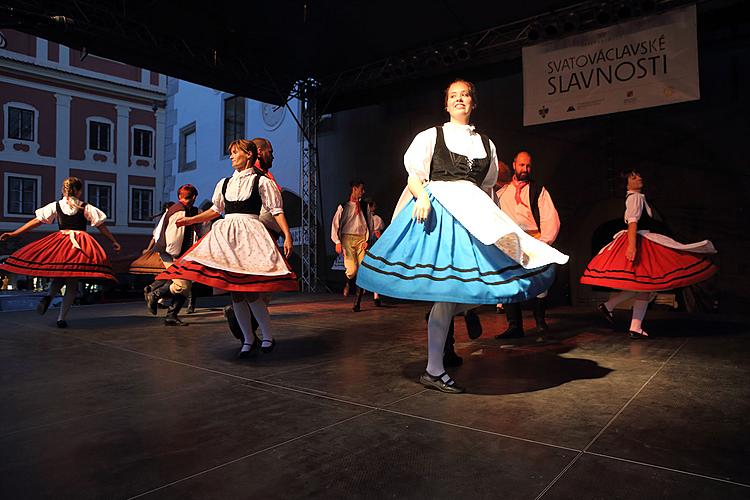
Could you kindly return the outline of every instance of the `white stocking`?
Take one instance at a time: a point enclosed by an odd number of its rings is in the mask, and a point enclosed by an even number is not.
[[[258,323],[260,332],[264,347],[268,347],[273,339],[270,324],[271,320],[266,303],[262,300],[255,300],[249,304],[249,306]]]
[[[64,321],[75,299],[76,293],[77,293],[78,283],[79,280],[76,278],[67,278],[65,281],[65,286],[66,288],[62,303],[59,312],[58,317],[58,321]]]

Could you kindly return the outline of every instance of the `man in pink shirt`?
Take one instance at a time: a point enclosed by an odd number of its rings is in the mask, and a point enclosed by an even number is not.
[[[525,232],[549,245],[553,244],[559,232],[560,226],[559,216],[549,193],[545,187],[532,180],[532,157],[527,151],[521,151],[515,155],[513,163],[513,176],[510,182],[496,190],[496,196],[499,207]],[[501,340],[524,337],[521,303],[504,305],[508,322],[508,329],[495,337]],[[532,299],[534,315],[538,332],[542,333],[548,330],[545,318],[545,308],[544,299],[547,294],[546,290],[536,298]]]

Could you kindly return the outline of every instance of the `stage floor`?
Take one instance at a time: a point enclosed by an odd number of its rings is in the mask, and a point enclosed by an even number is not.
[[[470,393],[452,396],[423,388],[417,381],[426,364],[426,304],[405,304],[376,308],[366,299],[361,313],[351,313],[351,297],[295,294],[279,297],[271,308],[278,343],[274,352],[247,361],[234,358],[240,343],[230,336],[219,308],[198,308],[195,314],[183,316],[191,326],[169,329],[137,303],[76,307],[71,312],[67,331],[55,328],[56,309],[39,318],[33,311],[0,313],[0,498],[281,498],[468,498],[539,499],[750,498],[750,432],[750,318],[687,315],[663,311],[650,312],[645,325],[655,338],[637,342],[607,328],[594,311],[560,307],[549,312],[550,335],[537,339],[530,316],[525,318],[528,338],[503,345],[492,337],[504,327],[505,318],[488,307],[482,310],[484,337],[470,342],[461,318],[456,319],[457,349],[465,364],[449,371]],[[618,311],[621,330],[625,330],[627,312]]]

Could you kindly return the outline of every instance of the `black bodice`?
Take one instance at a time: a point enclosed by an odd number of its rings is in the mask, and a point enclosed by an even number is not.
[[[258,187],[259,179],[262,174],[256,170],[256,174],[251,187],[251,193],[250,197],[244,200],[230,201],[226,199],[226,191],[230,178],[225,178],[222,188],[222,195],[224,199],[225,209],[225,214],[239,213],[259,215],[262,207],[262,202]]]
[[[58,225],[60,230],[74,230],[85,231],[87,226],[87,221],[84,214],[85,204],[73,215],[67,215],[63,212],[59,200],[56,204],[57,218]]]
[[[490,164],[490,153],[489,138],[482,134],[481,137],[486,154],[485,158],[475,159],[471,159],[464,155],[451,152],[446,146],[442,127],[436,127],[437,135],[435,146],[430,167],[430,180],[446,181],[469,180],[480,187],[488,172]]]

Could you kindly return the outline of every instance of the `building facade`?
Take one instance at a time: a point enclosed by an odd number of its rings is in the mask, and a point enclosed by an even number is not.
[[[163,192],[164,151],[167,81],[164,75],[99,57],[13,30],[3,29],[0,33],[0,194],[0,232],[13,230],[34,216],[35,209],[59,198],[63,179],[69,176],[80,177],[84,183],[84,200],[104,210],[108,217],[107,224],[123,247],[119,259],[124,261],[148,244],[153,226],[153,215],[160,212]],[[40,235],[33,232],[0,244],[0,255],[5,255]],[[40,233],[57,229],[55,225],[44,225],[34,231]]]

